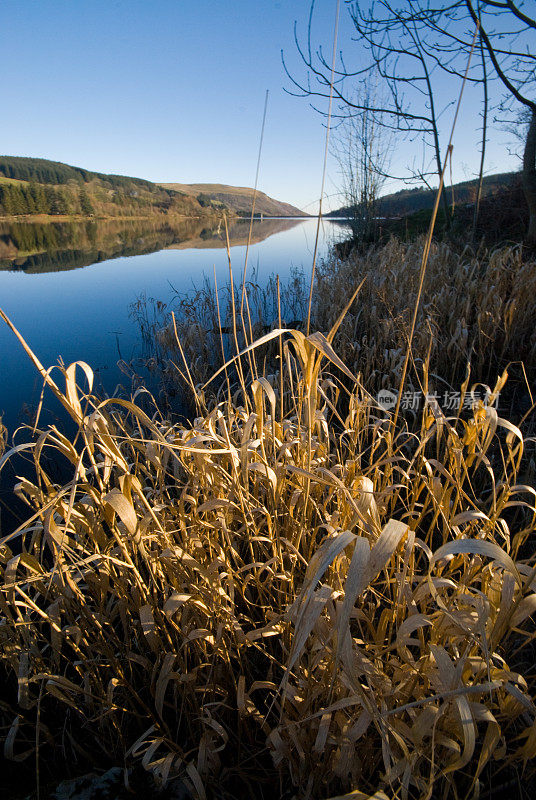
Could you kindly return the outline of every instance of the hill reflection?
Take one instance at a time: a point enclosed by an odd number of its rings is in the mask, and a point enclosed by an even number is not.
[[[143,254],[169,249],[225,248],[226,244],[225,230],[222,222],[216,219],[212,226],[208,220],[185,219],[168,221],[140,220],[74,221],[37,224],[27,223],[0,224],[0,270],[19,270],[29,273],[53,272],[80,268],[109,259]],[[280,218],[253,222],[251,242],[258,243],[277,233],[288,230],[298,224],[301,220]],[[229,242],[231,247],[247,244],[249,230],[249,220],[239,219],[229,221]]]

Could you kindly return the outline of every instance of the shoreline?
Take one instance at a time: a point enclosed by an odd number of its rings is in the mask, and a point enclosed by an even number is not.
[[[120,221],[146,221],[181,220],[209,220],[220,219],[220,215],[192,215],[170,214],[138,215],[127,216],[117,215],[118,216],[96,215],[87,216],[81,215],[52,215],[41,214],[37,215],[0,215],[0,222],[13,223],[13,222],[30,223],[71,222],[84,222],[93,221],[97,222]]]
[[[205,220],[209,221],[222,220],[224,215],[219,214],[195,215],[169,214],[137,215],[128,216],[118,215],[111,216],[103,215],[90,215],[92,216],[60,214],[54,215],[38,214],[40,215],[0,215],[0,223],[25,223],[44,224],[56,222],[86,222],[90,221],[101,222],[118,221],[122,222],[131,221],[166,221]],[[253,219],[254,223],[277,219],[300,220],[312,219],[312,216],[270,216],[264,215],[262,219],[256,215]],[[227,218],[233,221],[242,220],[246,223],[250,223],[250,216],[242,216],[235,213],[228,213]]]

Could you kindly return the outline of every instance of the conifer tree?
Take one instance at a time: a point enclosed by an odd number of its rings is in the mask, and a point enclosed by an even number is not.
[[[21,192],[24,199],[25,213],[32,214],[36,214],[36,206],[34,198],[31,190],[28,185],[21,185]]]
[[[56,209],[57,202],[56,199],[56,192],[52,186],[45,186],[45,196],[47,207],[47,214],[55,214],[59,212]]]
[[[11,189],[10,185],[6,184],[1,187],[1,202],[4,214],[9,215],[13,214],[13,203]]]
[[[80,191],[79,197],[81,212],[84,216],[90,216],[94,214],[94,210],[91,201],[87,192],[84,187]]]
[[[12,196],[13,214],[19,215],[27,213],[27,208],[25,198],[23,193],[19,185],[12,185],[11,190]]]
[[[30,184],[29,188],[35,207],[35,212],[39,214],[48,213],[48,206],[44,189],[42,185],[32,181]]]
[[[70,213],[70,209],[68,201],[66,196],[62,189],[56,189],[56,207],[57,211],[56,213],[65,215]]]

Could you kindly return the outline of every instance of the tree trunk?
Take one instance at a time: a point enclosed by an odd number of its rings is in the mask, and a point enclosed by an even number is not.
[[[482,37],[480,35],[479,40],[482,69],[483,99],[483,113],[482,136],[481,154],[478,183],[474,211],[472,237],[475,242],[481,202],[487,139],[488,115],[488,81],[486,61]]]
[[[533,109],[531,119],[528,130],[524,152],[523,163],[523,187],[529,211],[529,224],[526,237],[527,243],[536,247],[536,109]]]

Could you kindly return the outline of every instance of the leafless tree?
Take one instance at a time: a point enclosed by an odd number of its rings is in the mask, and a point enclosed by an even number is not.
[[[488,114],[488,73],[493,74],[502,87],[503,95],[500,105],[502,112],[510,113],[515,121],[528,119],[524,140],[523,165],[523,185],[529,213],[529,222],[526,238],[527,244],[536,245],[536,55],[534,46],[536,26],[536,17],[525,13],[526,3],[509,0],[459,0],[447,6],[442,4],[434,9],[424,0],[407,0],[411,5],[420,7],[420,22],[437,34],[433,46],[439,54],[439,64],[444,69],[459,70],[456,59],[468,50],[470,38],[461,28],[464,22],[469,22],[471,27],[478,24],[482,65],[482,80],[484,88],[484,114]],[[447,51],[451,53],[451,58],[444,58]]]
[[[529,212],[528,242],[536,245],[536,57],[533,44],[536,18],[527,13],[524,0],[455,0],[435,3],[431,0],[408,0],[398,4],[390,0],[375,0],[366,6],[346,0],[355,33],[356,46],[361,48],[358,69],[348,69],[342,55],[333,90],[335,98],[340,102],[340,116],[372,111],[381,125],[409,138],[420,138],[433,157],[435,169],[409,170],[407,174],[394,176],[407,180],[416,177],[428,182],[433,174],[440,175],[443,167],[440,143],[440,122],[444,108],[438,109],[434,82],[441,70],[459,80],[464,71],[474,34],[475,26],[479,26],[478,58],[474,60],[467,80],[482,84],[482,141],[474,226],[476,222],[481,195],[490,104],[489,81],[493,79],[504,89],[502,107],[517,117],[520,103],[530,114],[523,155],[523,184]],[[330,76],[321,48],[314,50],[311,44],[311,23],[306,45],[302,46],[296,35],[296,44],[308,72],[304,82],[289,74],[296,91],[313,98],[328,95]],[[387,102],[367,104],[363,98],[356,100],[348,86],[375,71],[381,76],[388,93]]]
[[[483,93],[482,116],[482,129],[481,152],[478,180],[477,193],[474,210],[473,221],[473,238],[475,238],[478,223],[482,193],[485,163],[488,126],[489,104],[488,73],[485,50],[483,40],[481,35],[479,35],[479,50],[482,73],[482,81],[481,79]]]
[[[430,182],[435,177],[439,179],[443,171],[443,160],[440,142],[440,118],[446,108],[438,108],[434,80],[437,58],[429,51],[422,37],[424,28],[419,17],[422,11],[415,15],[412,1],[400,8],[387,0],[371,3],[365,11],[356,2],[346,3],[360,50],[360,66],[355,69],[348,68],[341,53],[341,66],[335,73],[333,95],[339,102],[339,117],[350,117],[360,114],[373,114],[376,125],[393,132],[400,137],[423,142],[423,167],[409,166],[406,173],[388,176],[407,182]],[[307,77],[302,81],[286,70],[293,85],[293,93],[314,98],[329,96],[331,70],[320,47],[314,51],[311,42],[312,3],[306,43],[302,45],[296,33],[295,38],[298,51],[307,70]],[[356,81],[370,80],[372,75],[379,75],[385,90],[379,102],[368,93],[355,94],[352,88]],[[448,203],[443,193],[444,210],[448,219]]]
[[[471,44],[471,32],[478,24],[481,71],[479,75],[470,79],[481,81],[483,88],[483,134],[479,183],[475,213],[475,225],[481,193],[489,103],[488,80],[492,75],[503,89],[503,96],[499,105],[502,112],[509,112],[517,123],[528,116],[523,159],[523,184],[529,212],[529,225],[526,238],[531,244],[536,244],[536,55],[534,51],[534,31],[536,27],[536,18],[525,13],[525,3],[511,0],[461,0],[433,7],[429,0],[407,0],[417,24],[427,29],[431,35],[426,38],[437,55],[437,62],[441,69],[456,75],[460,75],[460,57],[465,58]],[[469,31],[463,28],[464,23],[469,23]],[[520,115],[519,104],[526,111]]]
[[[480,158],[473,218],[473,238],[475,234],[479,215],[483,184],[490,109],[489,72],[486,53],[482,37],[478,35],[478,59],[473,58],[471,65],[471,55],[474,48],[475,24],[471,19],[468,32],[464,29],[460,30],[460,5],[464,5],[464,0],[456,0],[452,4],[444,3],[436,6],[428,0],[407,0],[405,11],[407,16],[421,33],[422,48],[433,68],[459,80],[465,79],[481,86],[482,96]],[[477,0],[477,15],[480,21],[480,12],[481,0]],[[451,202],[454,210],[454,189]],[[468,64],[471,68],[467,72]]]
[[[332,151],[339,165],[343,201],[348,213],[354,238],[363,241],[373,240],[377,222],[378,200],[390,166],[391,140],[393,135],[378,122],[377,115],[373,110],[357,112],[342,119],[334,131]],[[378,92],[378,82],[370,79],[361,81],[355,100],[357,104],[372,109]]]
[[[506,105],[515,106],[515,101],[528,111],[530,115],[526,136],[523,157],[523,186],[529,212],[529,224],[526,237],[528,243],[532,246],[536,245],[536,55],[533,51],[536,26],[536,17],[532,17],[525,13],[523,1],[516,3],[511,0],[482,0],[480,11],[481,37],[488,56],[495,73],[506,91]],[[464,0],[464,4],[471,18],[475,23],[478,18],[478,8],[472,0]]]

